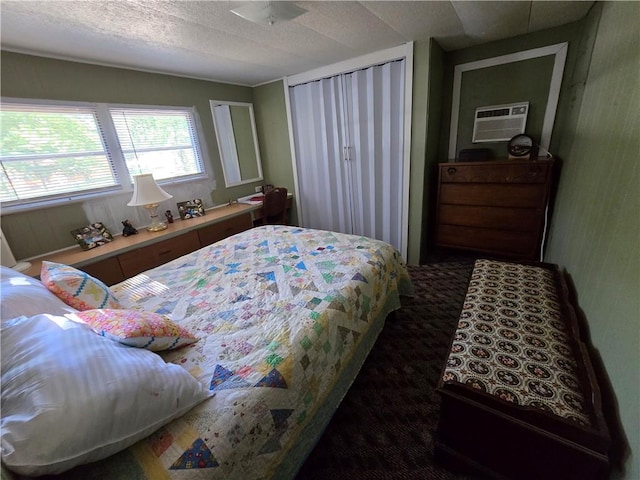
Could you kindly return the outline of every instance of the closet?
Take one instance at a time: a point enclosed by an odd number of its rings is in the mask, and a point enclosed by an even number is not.
[[[405,151],[405,98],[406,60],[403,58],[341,74],[289,86],[289,98],[297,180],[297,191],[301,226],[367,236],[391,243],[406,256],[408,206],[408,157]]]

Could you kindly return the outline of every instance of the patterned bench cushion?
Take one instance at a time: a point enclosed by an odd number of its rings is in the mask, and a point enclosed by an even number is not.
[[[551,413],[589,427],[591,422],[577,374],[576,362],[569,346],[572,335],[562,317],[553,271],[540,267],[477,259],[474,268],[449,357],[443,375],[443,384],[459,383],[496,396],[514,404],[532,407]]]

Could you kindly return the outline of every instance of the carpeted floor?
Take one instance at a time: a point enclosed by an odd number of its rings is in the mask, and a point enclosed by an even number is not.
[[[323,435],[297,476],[297,480],[392,480],[461,479],[433,461],[433,437],[437,423],[440,400],[435,390],[447,353],[451,336],[455,328],[473,264],[472,259],[454,262],[430,264],[418,267],[409,267],[415,290],[415,296],[403,298],[403,308],[390,316],[374,347],[350,390],[336,412]]]

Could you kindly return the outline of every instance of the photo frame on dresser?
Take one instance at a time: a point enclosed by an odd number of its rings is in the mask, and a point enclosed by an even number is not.
[[[181,220],[185,220],[187,219],[201,217],[205,215],[204,205],[201,199],[187,200],[189,201],[178,202],[177,205],[178,210]]]
[[[109,243],[113,240],[113,236],[102,222],[96,222],[78,229],[72,230],[71,233],[83,250],[89,250],[105,244]]]

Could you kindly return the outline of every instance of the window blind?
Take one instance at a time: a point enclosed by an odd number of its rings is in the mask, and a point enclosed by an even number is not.
[[[15,99],[3,98],[0,107],[0,198],[3,208],[17,210],[55,204],[65,201],[81,200],[90,196],[128,190],[133,181],[133,175],[151,173],[159,183],[196,180],[208,178],[198,137],[199,131],[195,107],[176,107],[123,105],[42,101],[34,102]]]
[[[158,109],[111,108],[109,111],[114,124],[126,165],[133,181],[133,176],[142,173],[153,173],[155,180],[180,179],[205,175],[193,114],[190,109],[178,110]]]
[[[0,112],[0,200],[5,204],[19,203],[35,199],[42,200],[64,196],[74,192],[90,192],[119,187],[119,181],[95,107],[89,107],[3,103]]]

